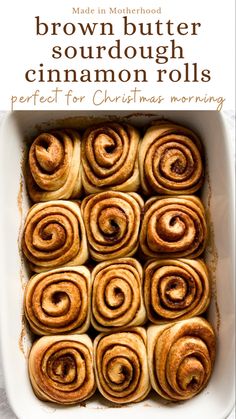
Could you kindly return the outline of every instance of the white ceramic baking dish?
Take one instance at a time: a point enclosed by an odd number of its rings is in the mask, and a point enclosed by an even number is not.
[[[7,394],[14,413],[21,419],[72,418],[94,419],[103,418],[130,417],[130,416],[169,419],[200,419],[225,419],[233,407],[234,399],[234,230],[234,190],[232,141],[228,138],[222,114],[212,111],[188,111],[136,112],[132,114],[127,112],[69,112],[23,111],[8,113],[1,128],[0,181],[0,197],[1,201],[0,220],[0,227],[1,329],[2,354]],[[45,129],[60,125],[86,127],[89,123],[102,119],[114,119],[119,118],[141,127],[160,117],[165,117],[192,127],[200,134],[205,146],[209,178],[205,183],[202,197],[210,214],[211,238],[207,251],[207,258],[212,274],[214,292],[208,317],[216,329],[218,337],[216,364],[211,379],[206,389],[193,399],[183,403],[176,404],[163,402],[153,393],[143,402],[120,408],[113,407],[101,397],[95,395],[85,406],[62,407],[39,401],[32,391],[27,372],[26,354],[30,346],[30,336],[22,325],[22,308],[23,286],[27,278],[27,273],[23,265],[18,246],[18,237],[28,205],[22,175],[22,151],[25,139],[33,138],[39,127]]]

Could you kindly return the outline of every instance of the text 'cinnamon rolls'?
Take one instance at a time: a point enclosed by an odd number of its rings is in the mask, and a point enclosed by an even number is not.
[[[121,258],[108,262],[104,262],[97,265],[94,269],[92,275],[93,284],[92,287],[92,324],[96,330],[103,331],[107,331],[130,326],[138,326],[143,324],[146,319],[146,313],[143,301],[142,292],[142,268],[139,262],[131,258]]]
[[[138,237],[140,224],[141,212],[143,205],[143,200],[137,193],[127,193],[112,191],[108,191],[88,196],[83,200],[81,208],[87,234],[89,249],[92,258],[98,261],[102,261],[127,256],[132,256],[138,248]]]
[[[143,400],[148,393],[150,389],[148,369],[146,349],[146,331],[139,327],[123,332],[118,332],[110,334],[99,334],[94,343],[95,357],[95,368],[98,388],[102,395],[109,400],[119,404],[131,402],[137,402]]]
[[[82,187],[81,172],[81,141],[78,132],[72,129],[60,129],[40,134],[33,142],[30,148],[27,169],[27,177],[26,177],[29,195],[34,202],[73,198],[80,196]]]
[[[83,162],[82,178],[84,189],[87,194],[104,191],[110,189],[120,191],[137,191],[139,184],[139,176],[138,161],[137,157],[139,140],[139,132],[133,127],[127,124],[111,123],[106,122],[87,129],[83,137],[82,146],[82,164]]]
[[[94,392],[96,388],[93,365],[93,349],[91,339],[86,335],[70,335],[66,336],[46,336],[41,338],[33,344],[29,356],[29,374],[32,386],[37,397],[42,400],[51,401],[60,404],[66,405],[78,403],[89,398]]]
[[[30,279],[25,289],[24,304],[25,314],[29,322],[31,328],[33,332],[39,335],[44,335],[66,333],[82,333],[86,332],[90,324],[90,312],[91,282],[90,273],[88,269],[82,265],[78,267],[70,267],[60,268],[35,275]]]
[[[207,237],[207,227],[205,217],[205,211],[200,199],[194,196],[177,196],[179,197],[161,198],[152,198],[148,200],[145,206],[145,212],[140,235],[140,242],[141,248],[144,254],[149,257],[188,257],[193,258],[197,257],[204,251]]]
[[[88,256],[86,233],[79,206],[77,203],[68,201],[49,201],[51,202],[35,204],[29,211],[25,223],[22,241],[22,249],[26,257],[30,263],[31,269],[36,272],[40,272],[51,269],[67,265],[70,266],[81,265],[87,260]]]
[[[163,260],[154,260],[148,263],[144,271],[144,299],[148,317],[151,322],[155,324],[164,323],[173,320],[181,320],[187,318],[196,316],[203,313],[208,307],[210,300],[210,287],[207,269],[203,261],[199,260],[185,259],[165,259]]]
[[[158,394],[165,398],[173,401],[190,399],[202,390],[206,385],[212,372],[215,356],[216,341],[214,332],[211,326],[205,319],[198,317],[160,326],[150,326],[148,329],[148,357],[151,385]]]
[[[140,144],[139,153],[139,161],[141,184],[144,193],[150,196],[157,193],[162,194],[174,195],[183,194],[191,194],[195,192],[202,186],[204,174],[203,161],[203,152],[201,142],[194,132],[187,128],[168,121],[161,121],[156,123],[147,130]]]

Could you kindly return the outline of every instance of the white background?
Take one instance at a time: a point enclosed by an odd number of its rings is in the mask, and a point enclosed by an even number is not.
[[[234,0],[228,0],[224,2],[217,0],[199,0],[195,2],[187,0],[137,0],[133,1],[121,0],[82,1],[69,0],[63,1],[49,0],[34,1],[23,0],[19,1],[9,1],[4,4],[4,13],[0,14],[1,48],[1,84],[0,109],[4,110],[11,109],[11,96],[31,96],[36,89],[40,89],[40,95],[47,96],[57,87],[64,90],[57,104],[33,103],[15,103],[13,109],[140,109],[140,103],[125,104],[121,103],[107,103],[100,105],[93,104],[91,97],[96,89],[107,89],[113,95],[127,94],[135,87],[141,89],[146,96],[161,95],[166,99],[162,104],[146,104],[144,109],[216,109],[216,103],[199,103],[171,104],[169,99],[170,95],[180,95],[223,96],[226,100],[223,106],[223,110],[234,109],[234,81],[235,77],[234,56],[234,12],[235,4]],[[93,60],[89,61],[77,59],[62,59],[56,60],[51,57],[51,48],[55,45],[65,46],[86,44],[99,45],[113,44],[122,32],[122,14],[112,15],[108,13],[111,5],[120,9],[125,7],[157,9],[161,7],[162,14],[143,15],[128,14],[128,19],[133,22],[155,22],[159,19],[164,22],[170,20],[177,23],[184,22],[200,22],[201,26],[198,36],[175,36],[176,42],[184,48],[185,60],[171,60],[167,65],[163,65],[158,68],[177,68],[182,66],[183,62],[198,63],[199,68],[207,68],[211,69],[212,80],[207,83],[194,83],[172,82],[156,83],[155,78],[156,65],[154,60],[148,60],[138,63],[134,60]],[[116,69],[121,68],[141,68],[145,65],[149,73],[149,83],[57,83],[30,83],[25,80],[25,71],[30,68],[39,68],[40,63],[44,63],[44,68],[112,68]],[[38,14],[43,22],[53,22],[112,22],[116,34],[112,36],[90,36],[83,37],[78,33],[71,36],[62,35],[54,36],[35,36],[35,18]],[[130,37],[123,37],[123,42],[133,45],[168,45],[171,36],[150,36],[134,35]],[[106,15],[95,15],[72,14],[73,7],[88,7],[98,9],[98,6],[107,10]],[[71,88],[75,95],[85,95],[86,99],[81,103],[71,104],[68,108],[65,102],[65,93]]]

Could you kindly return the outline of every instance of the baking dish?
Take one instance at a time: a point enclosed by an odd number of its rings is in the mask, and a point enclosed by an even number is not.
[[[0,216],[0,266],[1,288],[0,298],[1,306],[1,338],[3,363],[7,395],[13,410],[18,418],[26,419],[39,418],[89,418],[129,416],[131,414],[142,416],[182,419],[189,417],[193,419],[201,417],[219,419],[226,418],[233,406],[234,400],[234,198],[233,153],[231,141],[228,135],[222,115],[215,111],[173,111],[143,112],[101,111],[97,112],[87,111],[51,111],[23,111],[8,113],[1,127],[0,186],[1,211]],[[213,373],[207,388],[197,396],[187,402],[174,404],[163,401],[153,393],[141,403],[125,406],[119,410],[97,394],[85,404],[71,407],[61,407],[38,400],[32,391],[27,372],[27,352],[31,344],[31,336],[22,322],[22,310],[23,288],[28,276],[19,249],[19,237],[28,204],[22,172],[22,154],[25,142],[34,136],[39,130],[62,126],[73,126],[83,129],[92,123],[104,120],[122,120],[143,128],[156,118],[166,118],[184,124],[195,130],[201,137],[204,144],[207,158],[207,170],[208,174],[202,193],[202,198],[206,206],[211,233],[206,254],[206,258],[211,271],[213,286],[213,295],[208,317],[216,330],[218,339],[216,361]]]

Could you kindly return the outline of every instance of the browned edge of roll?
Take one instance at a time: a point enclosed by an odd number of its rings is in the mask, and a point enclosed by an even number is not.
[[[32,331],[38,335],[51,335],[79,333],[85,333],[88,329],[90,324],[91,308],[91,275],[89,270],[82,265],[77,267],[70,267],[60,268],[37,274],[30,278],[25,290],[24,297],[24,311]]]
[[[101,394],[107,399],[117,404],[121,404],[141,401],[146,397],[150,390],[149,374],[148,371],[146,346],[147,342],[146,334],[146,330],[140,327],[136,327],[125,331],[108,334],[103,333],[97,336],[94,342],[95,364],[95,371],[98,388]]]
[[[163,120],[155,123],[148,128],[139,146],[139,165],[141,182],[141,186],[144,193],[149,196],[156,194],[175,195],[196,193],[203,183],[204,177],[204,162],[203,147],[199,138],[191,129],[176,123],[169,121]]]
[[[88,399],[95,392],[96,386],[94,374],[93,347],[91,339],[86,335],[69,335],[65,336],[46,336],[41,338],[34,343],[30,351],[28,364],[30,380],[34,391],[36,395],[39,399],[52,402],[63,405],[75,404]]]
[[[142,292],[143,284],[143,272],[141,264],[136,260],[132,258],[121,258],[110,261],[99,263],[94,269],[92,273],[92,314],[91,321],[94,328],[99,331],[110,331],[121,330],[128,327],[143,325],[146,319],[146,311],[144,305]]]
[[[82,169],[81,160],[81,139],[79,133],[74,129],[57,129],[39,134],[34,140],[30,147],[26,169],[26,179],[28,192],[33,202],[47,201],[61,199],[77,198],[81,195],[82,189],[82,184],[81,173]]]
[[[144,209],[144,214],[140,236],[140,244],[143,254],[150,258],[156,257],[161,258],[180,257],[197,258],[202,254],[205,249],[207,238],[207,227],[204,207],[200,199],[195,196],[186,196],[183,195],[175,197],[154,197],[149,199],[146,203]]]
[[[139,131],[131,125],[114,122],[104,122],[88,128],[83,135],[82,146],[82,181],[86,194],[90,194],[107,190],[112,190],[128,192],[136,191],[139,186],[138,147],[140,136]]]
[[[32,271],[36,272],[40,272],[64,266],[75,266],[84,264],[88,257],[87,241],[85,228],[80,209],[79,203],[71,201],[58,200],[43,203],[39,203],[30,208],[27,215],[24,228],[22,240],[22,249],[30,264]]]
[[[99,262],[102,261],[131,256],[136,252],[139,244],[138,238],[141,218],[141,213],[143,206],[143,199],[136,193],[127,193],[112,191],[108,191],[90,195],[82,201],[81,209],[86,229],[90,254],[93,259]]]
[[[211,292],[207,267],[203,261],[199,259],[195,260],[191,259],[165,259],[161,260],[153,259],[147,263],[144,269],[144,299],[148,317],[151,322],[155,324],[159,324],[174,321],[181,320],[199,315],[205,312],[210,302]]]
[[[216,339],[214,330],[208,321],[200,317],[196,317],[189,319],[158,326],[150,326],[147,331],[148,341],[148,361],[151,384],[154,390],[162,397],[173,401],[184,400],[190,399],[204,389],[210,378],[214,365],[216,346]]]

